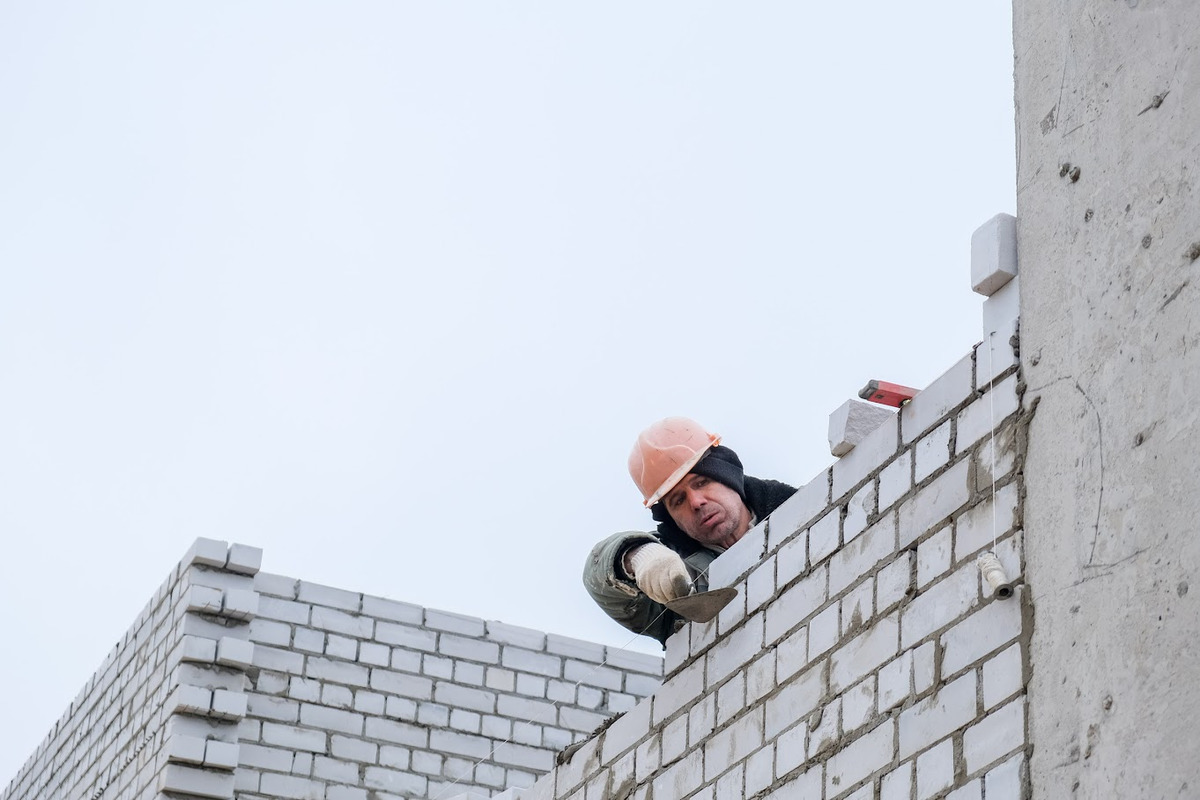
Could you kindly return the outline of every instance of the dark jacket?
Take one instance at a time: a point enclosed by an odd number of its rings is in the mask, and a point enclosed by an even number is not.
[[[681,555],[699,592],[707,590],[707,567],[720,554],[689,538],[666,514],[660,513],[656,517],[667,517],[658,524],[657,533],[627,531],[613,534],[595,545],[589,554],[583,574],[585,588],[605,613],[630,631],[654,637],[665,645],[666,639],[680,628],[685,621],[678,615],[647,597],[625,573],[621,561],[626,551],[637,545],[658,541]],[[744,486],[746,503],[759,523],[796,492],[795,488],[781,482],[746,476]]]

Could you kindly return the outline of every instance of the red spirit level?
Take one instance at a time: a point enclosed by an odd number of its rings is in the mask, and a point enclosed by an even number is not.
[[[894,407],[901,407],[907,404],[917,394],[918,390],[901,385],[878,380],[870,380],[866,386],[859,393],[860,398],[871,402]]]

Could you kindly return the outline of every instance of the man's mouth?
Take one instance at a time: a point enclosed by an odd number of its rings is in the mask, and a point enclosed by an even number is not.
[[[718,510],[712,512],[703,518],[701,522],[701,527],[711,527],[716,524],[720,515],[720,511]]]

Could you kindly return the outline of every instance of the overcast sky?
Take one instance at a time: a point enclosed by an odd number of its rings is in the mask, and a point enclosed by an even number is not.
[[[587,549],[609,532],[652,525],[624,466],[636,432],[661,416],[690,415],[724,436],[753,474],[803,485],[832,461],[826,441],[828,414],[874,377],[924,387],[980,340],[980,298],[969,291],[969,238],[976,226],[1015,207],[1011,24],[1009,3],[563,2],[0,2],[0,534],[0,614],[7,640],[0,666],[0,783],[8,782],[197,535],[262,546],[266,571],[624,647],[631,638],[592,605],[578,579]]]

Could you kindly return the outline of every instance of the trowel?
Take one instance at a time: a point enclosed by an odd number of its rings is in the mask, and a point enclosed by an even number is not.
[[[732,587],[724,587],[708,591],[692,594],[678,598],[667,603],[667,608],[689,621],[702,623],[711,621],[727,605],[737,596],[738,590]]]

